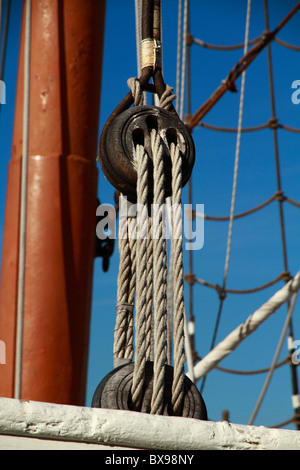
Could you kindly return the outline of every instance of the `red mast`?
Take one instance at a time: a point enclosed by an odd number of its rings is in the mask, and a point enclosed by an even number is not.
[[[49,402],[79,405],[84,405],[88,354],[95,234],[97,195],[97,170],[95,161],[97,152],[105,8],[105,0],[32,0],[30,104],[26,250],[21,398]],[[14,390],[18,265],[20,182],[22,151],[22,139],[24,44],[24,17],[23,20],[12,153],[9,168],[3,242],[3,249],[0,294],[0,338],[6,345],[6,364],[0,366],[0,396],[14,397]]]

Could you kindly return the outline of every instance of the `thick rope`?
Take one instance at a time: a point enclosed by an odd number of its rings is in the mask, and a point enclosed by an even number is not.
[[[164,368],[167,361],[166,338],[167,295],[167,262],[166,243],[163,222],[163,215],[160,209],[165,201],[164,178],[164,168],[162,154],[163,149],[160,134],[154,129],[151,130],[151,140],[153,157],[154,203],[154,212],[153,217],[154,231],[152,231],[153,241],[153,274],[154,296],[154,372],[153,391],[151,405],[151,414],[162,414],[164,387]]]
[[[153,359],[154,365],[153,389],[150,413],[155,414],[162,414],[164,401],[165,379],[165,365],[168,361],[167,348],[168,311],[167,306],[167,284],[168,270],[166,233],[164,207],[165,201],[165,182],[163,152],[163,140],[157,129],[152,129],[150,134],[153,162],[153,203],[152,220],[148,215],[148,155],[143,145],[137,144],[134,149],[134,163],[137,173],[137,205],[138,211],[136,220],[120,217],[119,234],[120,264],[118,282],[118,312],[115,333],[115,356],[132,359],[133,350],[132,341],[132,318],[131,304],[136,293],[135,326],[135,362],[131,393],[134,409],[141,410],[144,390],[146,361]],[[172,263],[174,323],[174,373],[172,391],[172,406],[175,414],[181,414],[184,392],[183,386],[184,376],[184,325],[185,319],[183,289],[182,220],[181,194],[182,188],[181,163],[181,154],[177,145],[171,143],[170,152],[172,163],[172,180],[173,202],[175,209],[172,219]],[[134,98],[135,105],[143,104],[143,94],[138,79],[132,78],[127,82]],[[160,99],[160,106],[166,109],[170,108],[174,99],[173,88],[167,86]],[[135,237],[131,236],[135,225]]]
[[[128,224],[133,223],[125,216],[120,213],[119,226],[119,251],[120,255],[118,280],[117,289],[117,311],[115,328],[114,333],[114,368],[127,361],[120,361],[117,359],[128,359],[127,363],[132,360],[133,351],[132,346],[132,337],[133,333],[132,328],[132,320],[133,316],[135,272],[133,260],[136,257],[131,253],[130,246],[128,239]]]
[[[154,342],[153,333],[153,271],[153,241],[151,235],[151,225],[152,227],[151,216],[148,219],[148,230],[147,253],[147,282],[146,305],[146,329],[145,334],[146,338],[145,345],[145,355],[147,361],[153,361],[153,345],[154,347],[153,340]]]
[[[136,334],[135,364],[134,369],[132,389],[132,399],[135,409],[139,410],[141,406],[143,397],[143,389],[145,377],[145,372],[146,358],[145,351],[146,329],[147,293],[147,265],[148,211],[147,207],[148,197],[148,156],[142,144],[137,146],[135,152],[135,163],[137,170],[137,192],[138,214],[137,224],[138,228],[136,247],[136,314],[135,318]]]
[[[119,226],[119,251],[120,255],[118,281],[117,296],[117,312],[114,336],[114,367],[118,366],[122,363],[130,362],[133,357],[133,309],[135,293],[136,269],[136,238],[129,235],[136,229],[136,219],[120,215]],[[134,98],[134,103],[136,106],[144,103],[142,90],[138,79],[133,77],[128,79],[127,83],[131,91]]]
[[[172,393],[172,403],[175,414],[180,414],[182,407],[184,392],[184,365],[185,361],[184,342],[184,325],[185,317],[184,294],[183,260],[182,241],[182,207],[181,203],[182,185],[182,157],[178,145],[172,143],[170,147],[170,151],[172,162],[172,201],[173,205],[172,218],[172,254],[173,276],[173,293],[174,325],[174,371]]]
[[[131,270],[131,274],[129,282],[128,300],[128,304],[133,306],[135,301],[136,279],[136,241],[135,237],[131,237],[130,234],[135,229],[136,223],[136,217],[131,217],[128,221],[128,227],[129,231],[128,238],[130,249]],[[126,339],[125,350],[125,358],[133,359],[134,349],[133,342],[134,338],[133,329],[133,311],[130,315],[130,311],[128,314],[127,323]]]

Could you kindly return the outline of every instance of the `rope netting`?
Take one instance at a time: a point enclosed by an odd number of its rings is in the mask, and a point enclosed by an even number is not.
[[[174,371],[172,391],[172,404],[175,414],[180,414],[183,400],[183,383],[186,351],[190,379],[194,381],[202,379],[200,392],[202,392],[208,372],[214,368],[227,373],[243,375],[267,373],[267,378],[250,421],[252,423],[260,407],[274,370],[288,363],[295,378],[295,365],[291,361],[292,350],[287,358],[278,362],[284,336],[289,329],[289,338],[293,341],[292,315],[299,285],[299,273],[293,278],[288,269],[283,203],[287,202],[299,208],[300,204],[285,194],[282,190],[277,133],[280,128],[298,134],[300,129],[279,123],[275,110],[273,75],[270,42],[275,41],[294,50],[298,48],[277,39],[276,35],[299,8],[295,7],[273,31],[269,30],[267,2],[264,0],[265,30],[262,35],[252,40],[249,39],[251,0],[247,1],[244,43],[231,46],[213,46],[194,38],[190,32],[190,6],[188,0],[179,0],[177,63],[176,87],[178,114],[182,120],[186,95],[187,128],[203,128],[218,132],[236,133],[235,158],[229,216],[222,217],[200,214],[193,210],[190,215],[190,225],[197,216],[212,221],[225,221],[229,223],[222,285],[197,278],[193,270],[193,252],[189,251],[189,271],[185,278],[189,288],[189,322],[187,327],[185,315],[182,237],[182,181],[181,154],[178,144],[167,142],[172,163],[172,207],[178,207],[172,214],[170,251],[167,246],[163,214],[161,210],[150,217],[147,207],[149,195],[149,157],[143,143],[134,143],[134,163],[137,174],[137,207],[143,208],[137,216],[120,215],[119,228],[119,245],[120,257],[117,302],[117,313],[114,344],[114,367],[134,361],[134,369],[131,393],[134,410],[140,410],[142,405],[147,361],[153,361],[153,388],[150,413],[162,414],[164,387],[164,366],[174,360]],[[230,263],[234,220],[246,217],[263,209],[274,202],[278,202],[284,270],[274,278],[259,286],[246,289],[235,289],[226,287]],[[259,131],[269,129],[273,132],[277,187],[275,193],[262,203],[240,213],[235,212],[241,138],[243,133]],[[194,43],[209,49],[226,50],[244,49],[244,56],[232,69],[215,94],[195,113],[191,116],[190,89],[190,48]],[[243,371],[220,367],[219,362],[231,352],[284,302],[288,304],[288,315],[271,366],[257,370]],[[243,128],[243,122],[246,69],[263,48],[267,49],[271,106],[271,116],[265,124]],[[282,280],[287,284],[241,325],[219,344],[215,346],[220,321],[227,294],[246,294],[258,292],[274,285]],[[219,297],[219,305],[209,353],[200,359],[195,348],[195,322],[193,300],[193,288],[195,283],[215,289]],[[235,91],[235,80],[242,75],[237,127],[223,127],[205,123],[201,120],[227,90]],[[165,178],[163,156],[163,137],[154,127],[150,133],[151,151],[153,159],[153,204],[160,208],[166,201],[164,186]],[[137,79],[129,79],[128,83],[136,106],[146,104],[146,95]],[[174,97],[169,86],[156,105],[168,109]],[[137,47],[138,69],[140,73],[143,52]],[[192,208],[192,180],[188,184],[188,201]],[[293,397],[298,396],[297,381],[293,380]],[[137,20],[137,45],[141,43],[139,33],[141,26]],[[140,16],[141,3],[136,0],[136,15]],[[295,416],[299,416],[299,409],[295,406]],[[172,326],[169,320],[171,310]],[[173,359],[170,352],[173,348]]]
[[[218,101],[223,95],[224,91],[236,91],[235,85],[236,73],[240,68],[246,66],[247,59],[255,54],[255,48],[270,35],[268,6],[266,0],[264,2],[265,32],[251,40],[249,38],[249,29],[251,1],[247,1],[247,8],[245,34],[245,39],[243,43],[230,46],[216,45],[195,38],[190,29],[190,0],[179,0],[178,33],[177,93],[180,104],[187,96],[186,111],[186,122],[189,128],[205,129],[217,132],[235,133],[237,137],[236,146],[236,159],[233,179],[231,209],[229,215],[223,217],[198,213],[192,210],[188,216],[192,222],[197,217],[211,221],[229,223],[229,228],[227,242],[227,252],[223,277],[223,284],[213,283],[199,278],[194,272],[193,252],[189,253],[189,272],[184,276],[189,288],[189,323],[191,327],[189,337],[190,343],[193,347],[194,368],[193,372],[196,381],[202,378],[200,392],[203,392],[207,375],[198,372],[207,366],[230,374],[249,375],[267,373],[268,377],[265,383],[265,390],[262,390],[260,398],[250,420],[252,422],[258,411],[272,375],[275,369],[288,364],[291,369],[292,381],[292,395],[299,398],[295,402],[295,419],[290,420],[285,423],[294,422],[299,429],[299,419],[300,403],[295,364],[291,360],[294,350],[290,348],[288,357],[277,363],[279,351],[270,367],[253,370],[236,370],[219,366],[217,360],[214,364],[210,363],[210,355],[218,354],[218,348],[215,344],[223,306],[228,294],[248,294],[257,292],[267,288],[281,281],[289,284],[293,279],[289,271],[287,255],[286,230],[283,209],[284,203],[288,203],[300,209],[300,203],[285,195],[281,183],[281,167],[279,161],[278,131],[282,129],[298,135],[300,129],[280,122],[275,110],[274,76],[271,53],[270,42],[273,41],[286,48],[296,51],[300,50],[300,46],[295,46],[278,38],[277,34],[280,28],[276,28],[276,32],[265,46],[267,50],[267,59],[271,108],[271,116],[265,124],[242,127],[242,115],[245,69],[242,72],[242,82],[240,94],[240,105],[238,127],[227,127],[203,122],[203,117]],[[278,203],[283,261],[283,271],[274,278],[256,287],[241,289],[228,288],[226,283],[230,258],[230,245],[234,220],[246,217],[268,206],[274,202]],[[265,201],[249,209],[239,213],[234,212],[235,188],[237,177],[239,147],[242,133],[261,131],[267,129],[271,130],[273,134],[277,187],[275,193]],[[219,51],[231,51],[244,48],[244,56],[227,76],[233,79],[227,90],[221,90],[223,83],[203,106],[192,115],[189,99],[191,86],[191,66],[190,51],[193,44],[208,49]],[[210,350],[206,357],[199,357],[195,347],[195,337],[196,333],[193,296],[193,289],[196,283],[216,290],[219,298],[219,305]],[[290,343],[293,343],[292,309],[290,309],[290,298],[285,301],[291,316],[285,326],[288,333]],[[189,204],[192,204],[192,181],[188,194]],[[300,8],[298,3],[290,14],[289,18]],[[254,46],[251,50],[247,51],[249,46]],[[221,353],[219,359],[224,357]],[[181,111],[183,117],[183,107]]]

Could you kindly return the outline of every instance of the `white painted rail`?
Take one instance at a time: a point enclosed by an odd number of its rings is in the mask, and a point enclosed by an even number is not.
[[[300,450],[300,435],[299,431],[274,429],[223,422],[201,421],[195,419],[160,416],[128,411],[101,409],[16,400],[7,398],[0,398],[0,449],[5,448],[5,442],[10,448],[14,445],[12,436],[18,436],[24,444],[24,438],[29,439],[25,442],[28,449],[28,441],[32,438],[33,447],[46,446],[49,442],[49,447],[53,449],[56,441],[58,449],[75,447],[76,442],[79,448],[88,448],[114,449],[198,450]]]

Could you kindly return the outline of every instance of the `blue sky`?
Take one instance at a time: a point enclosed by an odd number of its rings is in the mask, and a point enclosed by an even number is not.
[[[227,288],[240,289],[251,288],[265,283],[279,275],[283,270],[283,263],[278,208],[276,201],[257,213],[234,222],[232,247],[227,284]],[[136,58],[134,0],[107,0],[101,105],[99,121],[99,134],[110,113],[128,91],[127,79],[137,74]],[[193,132],[196,149],[196,161],[192,176],[193,204],[203,204],[207,215],[229,215],[236,141],[236,134],[216,132],[198,127]],[[112,368],[118,257],[117,249],[111,260],[109,272],[103,273],[101,259],[95,260],[87,396],[87,406],[99,382]],[[270,129],[242,134],[237,190],[236,213],[250,209],[272,196],[276,190],[273,136]],[[210,420],[219,420],[223,409],[229,409],[231,421],[247,424],[265,379],[266,375],[242,376],[213,371],[208,375],[203,394]],[[213,44],[234,44],[243,43],[247,1],[240,0],[204,2],[199,0],[191,0],[191,32],[194,37]],[[7,84],[7,105],[1,107],[0,210],[0,225],[2,238],[7,169],[10,153],[14,106],[14,93],[21,0],[12,0],[12,15],[4,80]],[[242,50],[223,52],[203,48],[194,44],[191,48],[192,77],[191,79],[193,112],[210,96],[242,54]],[[222,366],[234,369],[250,370],[268,367],[271,363],[287,311],[285,306],[279,310],[232,354],[222,362]],[[300,129],[300,106],[292,103],[292,82],[300,78],[298,53],[273,42],[272,49],[277,118],[283,124]],[[193,252],[194,276],[215,284],[222,284],[224,268],[228,227],[228,222],[206,221],[204,246],[201,250]],[[243,126],[254,126],[265,123],[271,116],[267,58],[264,50],[247,70]],[[290,369],[286,365],[275,372],[261,409],[254,423],[258,425],[274,425],[292,417]],[[282,186],[285,195],[300,202],[300,135],[279,128],[278,136]],[[214,290],[194,284],[194,312],[196,319],[196,350],[203,357],[209,350],[219,304],[218,296]],[[224,304],[217,340],[221,340],[269,298],[283,283],[278,284],[255,294],[245,295],[228,294]],[[163,0],[163,53],[165,82],[175,87],[176,79],[177,19],[177,0]],[[285,202],[284,209],[289,270],[293,276],[299,269],[300,253],[299,247],[300,213],[298,208]],[[240,94],[228,92],[204,119],[206,123],[227,127],[237,127]],[[269,0],[270,28],[274,29],[297,2],[289,0]],[[252,0],[250,27],[250,38],[258,37],[265,29],[262,0]],[[279,33],[279,38],[296,45],[300,45],[300,12]],[[99,196],[102,202],[113,204],[114,190],[99,170]],[[300,339],[299,301],[293,319],[295,339]],[[286,342],[279,360],[287,356]],[[185,272],[188,272],[188,258],[185,252]],[[183,199],[187,203],[187,191],[185,187]],[[239,78],[236,85],[240,91],[241,82]],[[185,300],[188,306],[188,289]]]

